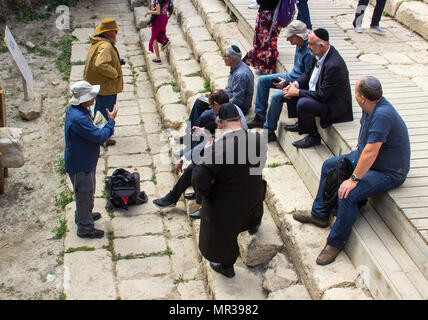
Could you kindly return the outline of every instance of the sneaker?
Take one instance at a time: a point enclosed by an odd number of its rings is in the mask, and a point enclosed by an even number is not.
[[[378,25],[379,26],[371,26],[370,29],[377,32],[377,33],[381,33],[381,34],[385,33],[385,30],[383,29]]]
[[[253,3],[249,5],[248,8],[251,9],[259,9],[260,5],[256,3]]]
[[[184,144],[184,136],[174,136],[174,141],[179,144]]]
[[[98,212],[94,212],[92,213],[93,221],[96,221],[100,219],[101,218],[101,214]]]
[[[358,33],[362,33],[363,31],[362,27],[360,26],[355,26],[354,29],[354,31]]]
[[[268,134],[268,143],[277,141],[277,138],[275,132],[272,132]]]
[[[162,64],[162,61],[159,59],[152,59],[152,63],[153,62],[160,65]]]
[[[103,230],[95,229],[95,227],[92,231],[84,232],[81,233],[77,232],[77,236],[81,238],[88,238],[92,239],[97,238],[101,238],[104,236],[104,232]]]
[[[168,39],[162,44],[161,49],[162,50],[163,50],[171,43],[169,39]]]

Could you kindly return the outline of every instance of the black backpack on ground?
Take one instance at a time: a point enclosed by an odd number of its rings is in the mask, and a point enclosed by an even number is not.
[[[122,208],[127,210],[129,205],[135,205],[142,204],[148,201],[148,198],[144,191],[140,193],[140,180],[139,173],[135,172],[131,173],[124,169],[116,169],[113,174],[105,179],[105,187],[107,200],[106,209],[113,210],[113,208]]]
[[[346,158],[340,158],[337,164],[337,167],[332,169],[328,172],[323,185],[323,196],[324,208],[334,216],[338,215],[337,214],[338,204],[338,191],[341,184],[351,176],[354,170],[352,163]],[[360,208],[367,203],[367,198],[358,203]]]

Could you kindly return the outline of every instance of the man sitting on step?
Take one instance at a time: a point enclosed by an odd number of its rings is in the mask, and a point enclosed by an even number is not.
[[[232,103],[239,107],[245,115],[249,112],[252,102],[254,87],[254,75],[247,65],[241,61],[242,57],[242,53],[238,46],[232,45],[225,49],[225,52],[223,58],[225,65],[230,67],[230,73],[227,85],[225,89],[231,103]],[[212,117],[212,112],[206,98],[198,98],[195,102],[193,106],[189,117],[190,125],[186,130],[186,134],[190,133],[193,126],[195,126],[197,121],[206,123],[213,120],[205,120]],[[176,142],[183,143],[185,137],[175,137]]]
[[[175,206],[180,197],[191,184],[191,176],[195,165],[194,161],[198,163],[201,158],[201,154],[206,142],[208,141],[208,137],[214,136],[215,130],[217,127],[216,118],[222,105],[230,101],[224,90],[215,90],[209,97],[209,104],[213,113],[212,118],[209,118],[211,121],[196,128],[195,133],[204,136],[203,142],[200,143],[190,150],[183,154],[175,165],[175,174],[183,172],[181,176],[170,192],[161,198],[153,200],[153,203],[160,208]],[[248,129],[245,117],[239,107],[235,106],[236,109],[240,116],[242,128],[246,130]],[[184,198],[191,200],[196,199],[197,204],[201,203],[199,198],[194,194],[184,194]],[[196,219],[200,219],[200,211],[198,210],[189,214],[190,217]],[[182,169],[184,161],[192,160],[192,162],[184,171]],[[210,135],[202,135],[203,130],[204,128],[210,132]]]
[[[309,134],[303,139],[293,142],[293,146],[300,148],[307,148],[321,144],[321,138],[318,132],[315,119],[316,116],[320,117],[321,128],[326,128],[334,123],[344,122],[353,120],[353,116],[351,100],[351,92],[348,69],[344,60],[335,48],[329,44],[329,34],[327,30],[320,28],[311,33],[308,40],[308,47],[311,53],[314,57],[310,68],[295,81],[283,89],[283,95],[287,100],[288,118],[298,118],[298,122],[293,125],[287,125],[283,127],[287,131],[297,132],[300,134]]]
[[[312,213],[297,213],[293,215],[294,220],[304,223],[311,223],[323,228],[328,226],[329,212],[324,208],[323,197],[323,185],[328,172],[337,166],[339,159],[346,158],[351,161],[354,168],[353,174],[340,185],[338,193],[338,202],[337,219],[333,225],[325,246],[315,262],[320,265],[325,265],[333,262],[344,246],[346,240],[357,218],[359,211],[358,203],[362,200],[381,192],[385,192],[404,183],[410,168],[410,145],[407,127],[401,117],[389,101],[383,97],[381,83],[374,77],[364,77],[358,81],[355,87],[355,98],[362,110],[361,125],[358,140],[357,149],[346,155],[336,156],[325,161],[322,167],[321,177],[318,192],[312,208]]]
[[[276,141],[276,136],[274,132],[276,130],[278,121],[281,113],[283,104],[286,100],[283,96],[282,90],[279,90],[272,95],[269,111],[267,113],[268,105],[269,92],[271,88],[282,89],[301,75],[311,67],[312,57],[308,48],[308,38],[309,32],[305,24],[301,21],[297,20],[293,20],[287,27],[285,31],[285,35],[290,44],[296,46],[293,70],[289,73],[280,73],[269,75],[260,76],[258,80],[256,96],[255,111],[255,118],[247,124],[250,129],[258,127],[267,129],[269,134],[268,139],[269,142]]]

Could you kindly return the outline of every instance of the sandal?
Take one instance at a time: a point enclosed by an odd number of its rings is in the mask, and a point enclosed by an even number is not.
[[[152,59],[152,62],[159,64],[162,64],[162,61],[159,59]]]

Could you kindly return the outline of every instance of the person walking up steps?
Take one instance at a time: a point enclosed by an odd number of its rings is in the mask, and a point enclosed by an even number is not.
[[[275,21],[273,21],[274,17],[274,12],[280,0],[257,0],[257,2],[260,6],[256,21],[255,31],[253,43],[253,47],[242,60],[246,64],[255,68],[258,75],[269,74],[273,73],[278,55],[277,44],[278,37],[282,27]]]
[[[125,63],[120,57],[118,50],[115,46],[117,34],[120,29],[117,25],[115,19],[109,18],[103,20],[100,26],[96,27],[96,34],[89,37],[91,44],[87,57],[84,72],[84,80],[88,82],[92,85],[100,85],[100,89],[95,101],[94,117],[98,111],[103,115],[105,119],[109,119],[105,109],[108,109],[111,113],[117,100],[117,94],[123,91],[123,77],[121,65]],[[106,143],[107,146],[115,145],[116,141],[110,138]]]
[[[160,56],[159,47],[158,43],[162,43],[161,49],[164,49],[171,43],[166,35],[166,27],[168,23],[168,9],[170,0],[153,0],[153,10],[149,10],[145,15],[146,16],[150,14],[157,16],[152,24],[151,29],[152,32],[151,37],[149,44],[149,49],[151,53],[155,52],[156,59],[151,60],[155,63],[160,64],[162,63]]]
[[[372,18],[370,26],[371,29],[376,31],[379,33],[383,33],[386,31],[380,27],[379,24],[386,2],[386,0],[376,0],[376,4],[374,12]],[[355,32],[359,33],[363,33],[362,25],[362,21],[369,2],[369,0],[359,0],[356,11],[355,17],[353,23],[354,28]]]

